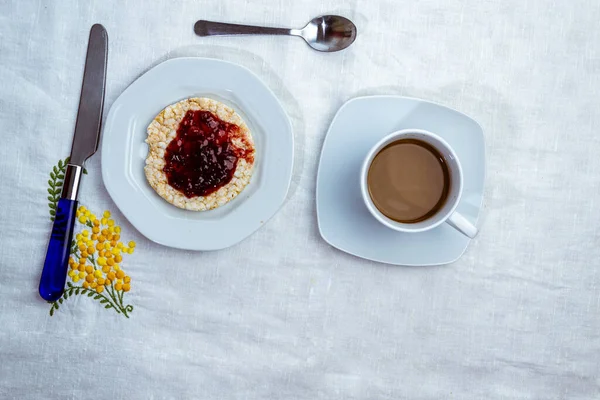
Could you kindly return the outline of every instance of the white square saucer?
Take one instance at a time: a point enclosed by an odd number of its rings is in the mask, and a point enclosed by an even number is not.
[[[412,266],[423,266],[444,264],[456,261],[464,252],[471,240],[447,224],[422,233],[404,233],[395,231],[379,223],[368,211],[361,197],[359,176],[362,162],[373,145],[388,134],[401,129],[423,129],[435,133],[447,141],[456,153],[462,166],[464,178],[464,190],[457,211],[476,225],[482,204],[485,178],[485,149],[483,131],[479,124],[468,116],[447,107],[427,101],[397,96],[371,96],[355,98],[344,104],[334,117],[324,142],[318,171],[316,196],[318,225],[321,235],[330,245],[355,256],[383,263]]]

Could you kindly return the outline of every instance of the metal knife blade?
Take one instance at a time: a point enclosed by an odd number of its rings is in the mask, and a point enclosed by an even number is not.
[[[104,27],[98,23],[91,27],[89,39],[79,106],[69,164],[83,166],[84,161],[96,152],[99,140],[101,127],[106,80],[108,45],[108,36]]]

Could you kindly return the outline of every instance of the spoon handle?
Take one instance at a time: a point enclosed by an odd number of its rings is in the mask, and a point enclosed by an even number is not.
[[[263,27],[215,22],[203,20],[198,20],[194,26],[194,32],[199,36],[233,35],[259,34],[272,35],[291,35],[291,29],[281,28]]]

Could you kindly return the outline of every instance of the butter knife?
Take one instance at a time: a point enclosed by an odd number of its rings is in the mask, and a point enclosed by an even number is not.
[[[66,279],[77,206],[77,198],[84,162],[96,152],[100,136],[106,78],[108,43],[108,36],[104,27],[98,23],[91,27],[88,45],[80,100],[69,162],[66,167],[61,197],[58,202],[53,226],[40,281],[39,290],[40,296],[47,301],[57,301],[63,293]]]

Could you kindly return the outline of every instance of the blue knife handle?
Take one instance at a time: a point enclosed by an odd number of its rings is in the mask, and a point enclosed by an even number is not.
[[[41,297],[48,301],[55,301],[59,299],[63,293],[68,269],[68,263],[73,235],[74,226],[78,201],[65,198],[60,198],[57,205],[55,218],[42,273],[39,288],[39,292]]]

